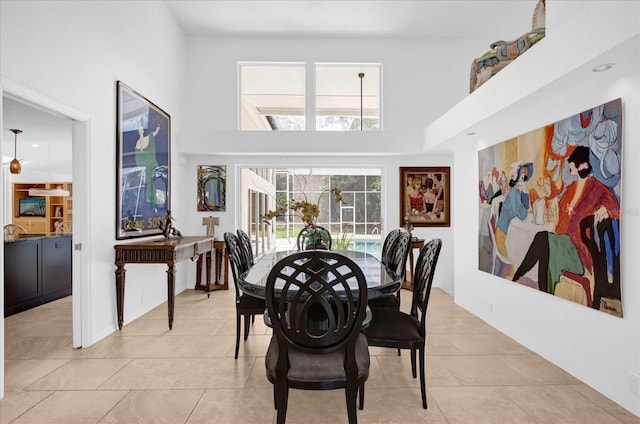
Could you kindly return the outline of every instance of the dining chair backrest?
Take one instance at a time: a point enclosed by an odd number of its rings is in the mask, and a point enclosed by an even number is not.
[[[327,353],[344,349],[346,369],[355,364],[354,351],[356,341],[366,314],[367,300],[367,286],[365,276],[357,264],[350,259],[335,252],[323,250],[307,250],[290,255],[282,259],[274,265],[267,278],[265,302],[279,348],[278,369],[287,370],[287,352],[292,349],[310,353]],[[342,298],[338,298],[337,292],[345,293]]]
[[[331,250],[332,244],[332,238],[330,232],[325,228],[321,226],[315,226],[311,228],[303,228],[298,234],[296,243],[298,251],[313,249],[318,249]],[[312,246],[309,246],[309,240],[313,231],[317,231],[315,237],[320,241]]]
[[[426,243],[421,250],[416,265],[416,269],[414,273],[412,306],[411,304],[410,314],[420,320],[420,331],[423,336],[425,335],[425,329],[426,315],[428,303],[434,275],[442,244],[441,239],[434,239]],[[417,315],[420,311],[420,316]]]
[[[411,243],[411,233],[401,228],[389,252],[388,257],[387,267],[394,271],[399,276],[404,277],[407,260]]]
[[[236,294],[236,299],[240,297],[241,295],[239,287],[239,278],[248,269],[244,260],[242,251],[241,242],[235,234],[230,232],[225,232],[223,237],[225,242],[231,268]]]
[[[392,247],[399,235],[401,230],[397,228],[388,233],[385,239],[382,247],[381,258],[381,262],[386,265],[388,264],[391,251]]]
[[[240,242],[240,246],[242,247],[242,252],[244,256],[246,266],[249,268],[254,265],[254,258],[252,246],[250,238],[248,234],[241,229],[237,229],[237,235]]]

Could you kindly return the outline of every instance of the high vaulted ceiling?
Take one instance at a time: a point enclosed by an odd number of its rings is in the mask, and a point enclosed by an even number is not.
[[[341,38],[357,37],[374,38],[481,38],[492,40],[517,38],[529,27],[537,0],[306,0],[163,0],[186,34],[196,36],[237,37],[298,37]],[[52,173],[68,171],[70,167],[70,122],[63,118],[55,117],[5,98],[2,150],[6,157],[13,153],[14,135],[7,129],[16,127],[25,130],[18,138],[18,157],[30,162],[29,167]]]
[[[531,26],[531,18],[538,0],[312,0],[164,0],[186,34],[199,36],[323,37],[437,38],[474,38],[503,39],[516,38]]]

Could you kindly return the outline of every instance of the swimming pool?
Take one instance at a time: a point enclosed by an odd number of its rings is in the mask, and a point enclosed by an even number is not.
[[[350,246],[350,250],[358,251],[368,253],[377,257],[380,258],[381,252],[381,241],[353,241]]]

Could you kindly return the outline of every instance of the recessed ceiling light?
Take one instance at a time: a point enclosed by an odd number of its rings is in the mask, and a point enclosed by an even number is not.
[[[40,146],[39,144],[35,143],[31,145],[33,146],[31,147],[35,148],[39,148]]]
[[[591,70],[594,72],[603,72],[608,70],[614,67],[616,65],[612,63],[605,63],[596,66]]]

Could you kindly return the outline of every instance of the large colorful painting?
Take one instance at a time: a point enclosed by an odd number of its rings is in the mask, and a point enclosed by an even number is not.
[[[622,150],[622,101],[617,99],[547,126],[479,151],[479,266],[482,270],[526,286],[621,317],[623,313],[621,291],[620,254],[620,205]]]
[[[116,203],[117,207],[116,238],[121,239],[162,234],[160,223],[170,209],[170,116],[150,101],[126,85],[119,81],[117,87],[117,194]]]

